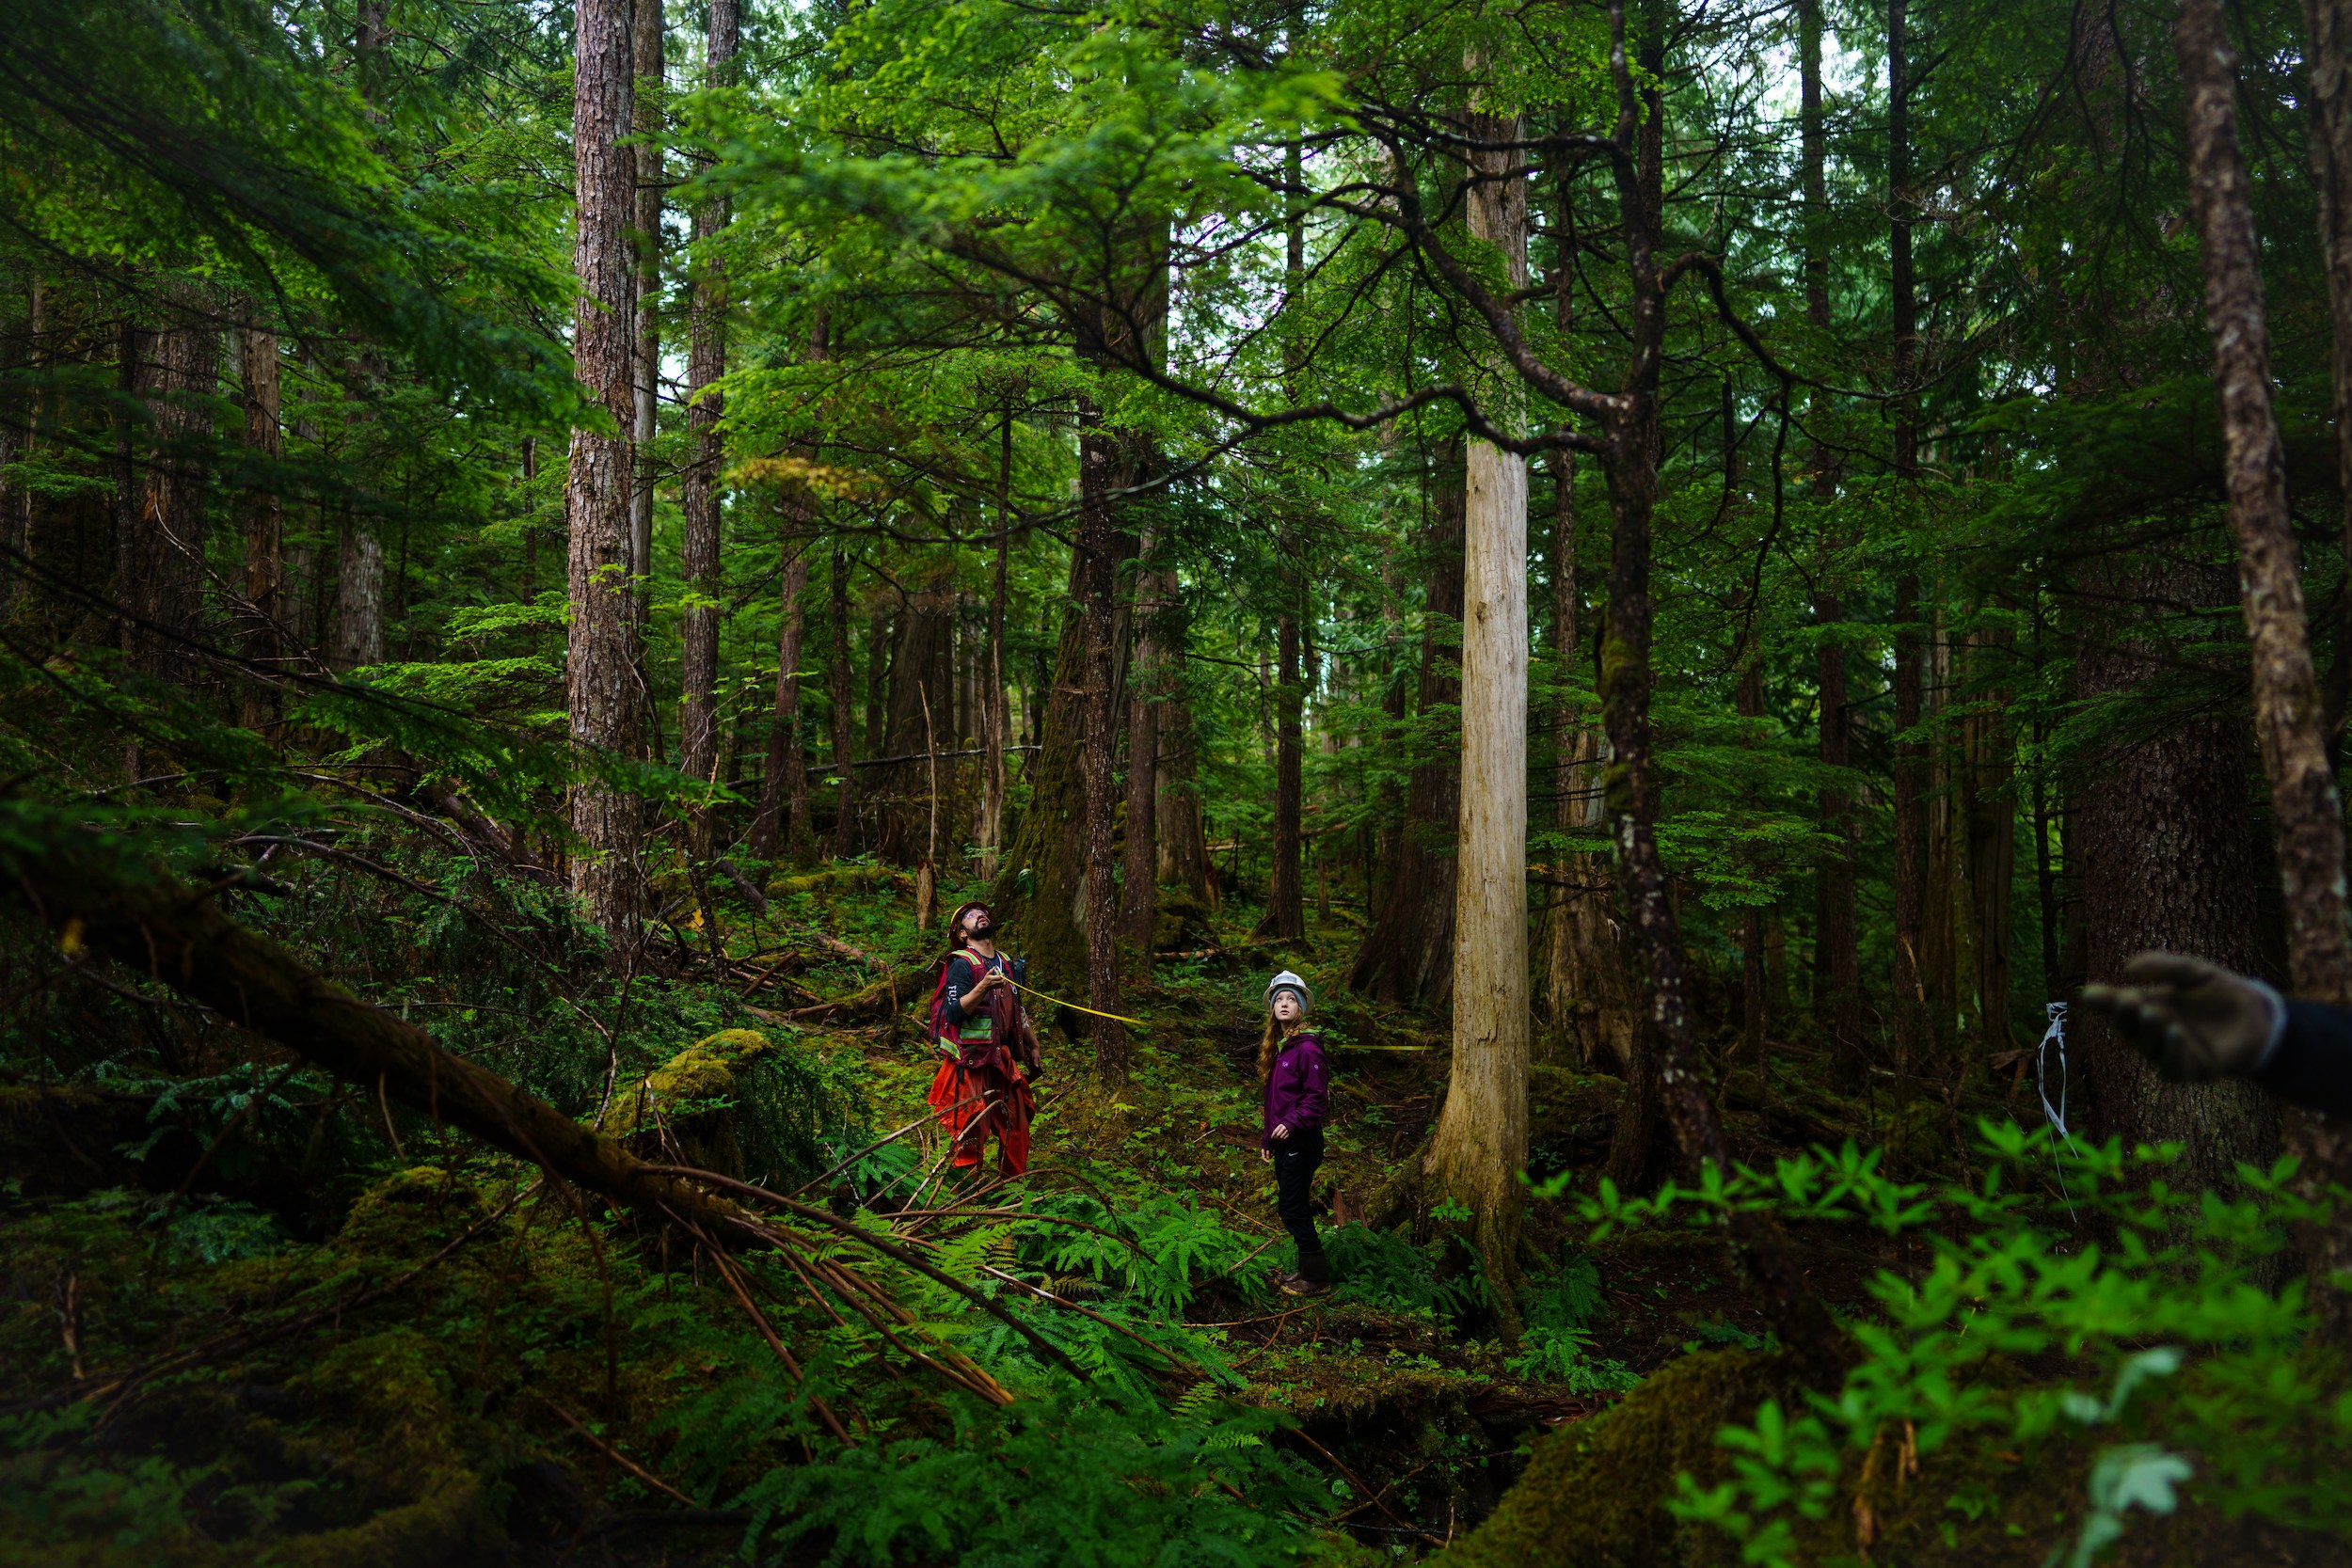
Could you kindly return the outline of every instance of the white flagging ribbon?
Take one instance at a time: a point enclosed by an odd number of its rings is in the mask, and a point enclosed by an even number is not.
[[[2064,1000],[2046,1003],[2048,1026],[2037,1051],[2037,1086],[2046,1119],[2070,1146],[2074,1142],[2066,1118],[2067,1095],[2069,1075],[2065,1053],[2064,1028],[2068,1007]],[[2053,1106],[2047,1088],[2048,1057],[2053,1045],[2057,1051],[2060,1080],[2058,1102]],[[2062,1194],[2073,1215],[2071,1197],[2065,1184],[2062,1164],[2058,1164],[2055,1147],[2053,1155]]]

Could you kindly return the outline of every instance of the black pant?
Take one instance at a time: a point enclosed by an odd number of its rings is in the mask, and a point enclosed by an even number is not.
[[[1274,1141],[1271,1146],[1277,1186],[1277,1212],[1284,1227],[1297,1245],[1299,1274],[1308,1280],[1319,1282],[1328,1279],[1328,1267],[1320,1239],[1312,1222],[1310,1204],[1312,1181],[1324,1157],[1324,1132],[1321,1126],[1294,1130],[1287,1138]]]

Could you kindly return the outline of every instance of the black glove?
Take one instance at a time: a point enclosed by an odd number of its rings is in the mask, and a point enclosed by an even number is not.
[[[2198,1083],[2251,1073],[2262,1063],[2282,1017],[2282,1003],[2268,986],[2191,957],[2153,951],[2137,955],[2124,965],[2124,986],[2090,985],[2081,992],[2081,1004],[2108,1015],[2122,1037],[2149,1058],[2164,1077],[2176,1082]]]

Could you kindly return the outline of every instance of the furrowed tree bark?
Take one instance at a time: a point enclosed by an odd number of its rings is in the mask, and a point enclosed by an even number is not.
[[[747,851],[756,859],[773,859],[782,830],[791,857],[805,859],[809,838],[806,767],[801,731],[799,673],[804,620],[801,601],[809,578],[809,547],[806,540],[796,540],[784,546],[793,552],[785,568],[780,596],[781,615],[778,665],[761,797],[747,842]]]
[[[2352,693],[2352,0],[2304,0],[2304,53],[2310,117],[2307,135],[2318,208],[2318,225],[2325,261],[2331,330],[2330,357],[2337,474],[2341,511],[2339,530],[2344,564],[2339,582],[2335,659],[2327,685],[2326,721],[2332,756],[2341,759],[2348,693]]]
[[[2151,947],[2190,954],[2244,972],[2264,967],[2248,794],[2248,736],[2236,714],[2191,710],[2155,715],[2142,732],[2124,740],[2083,791],[2067,838],[2070,863],[2079,854],[2083,957],[2087,978],[2115,984],[2128,957]],[[2097,1015],[2084,1010],[2070,1028],[2079,1120],[2097,1138],[2118,1137],[2127,1148],[2143,1142],[2180,1140],[2186,1151],[2173,1178],[2185,1184],[2227,1187],[2239,1161],[2266,1166],[2278,1152],[2277,1112],[2257,1087],[2239,1080],[2190,1085],[2167,1083]],[[2086,698],[2153,694],[2177,640],[2147,623],[2151,615],[2182,606],[2227,606],[2228,574],[2182,549],[2183,560],[2152,550],[2104,552],[2082,569],[2089,603],[2113,609],[2086,615],[2077,626],[2076,692]]]
[[[1649,989],[1646,1044],[1658,1067],[1655,1079],[1681,1161],[1691,1175],[1708,1164],[1728,1171],[1730,1152],[1692,1037],[1682,945],[1656,841],[1658,793],[1649,709],[1651,673],[1650,528],[1657,486],[1659,384],[1663,355],[1665,297],[1656,255],[1659,142],[1642,130],[1661,124],[1663,19],[1654,2],[1645,20],[1645,71],[1638,86],[1626,48],[1625,0],[1611,0],[1612,64],[1618,98],[1614,167],[1630,282],[1630,360],[1617,410],[1609,422],[1607,462],[1613,524],[1608,621],[1601,685],[1612,753],[1607,784],[1619,885]],[[1841,1338],[1792,1257],[1786,1237],[1767,1215],[1745,1214],[1729,1221],[1730,1239],[1768,1313],[1804,1376],[1815,1386],[1831,1386],[1842,1373]]]
[[[655,482],[653,450],[658,425],[658,400],[660,362],[661,225],[665,175],[662,145],[665,36],[663,0],[631,0],[632,121],[637,144],[631,243],[636,267],[632,476],[629,515],[630,628],[633,664],[641,692],[650,689],[644,678],[644,648],[652,593],[652,526]]]
[[[1528,648],[1526,459],[1473,439],[1466,458],[1461,689],[1461,807],[1453,966],[1453,1051],[1446,1098],[1422,1164],[1426,1188],[1468,1205],[1498,1314],[1510,1333],[1518,1329],[1513,1286],[1528,1132],[1527,1083],[1531,1036],[1526,856]],[[1528,198],[1517,117],[1473,116],[1470,134],[1488,145],[1471,153],[1468,213],[1470,234],[1500,251],[1514,290],[1527,286]]]
[[[828,681],[831,713],[832,767],[836,776],[836,816],[830,850],[834,859],[847,859],[853,851],[857,836],[857,795],[853,763],[854,758],[848,584],[850,565],[846,552],[837,546],[832,552],[829,590],[829,650]]]
[[[2298,993],[2340,1006],[2352,1003],[2352,944],[2347,939],[2344,825],[2309,641],[2296,547],[2287,509],[2284,459],[2273,408],[2265,309],[2248,176],[2235,124],[2236,65],[2219,0],[2181,0],[2175,40],[2186,98],[2191,207],[2200,230],[2224,454],[2224,487],[2238,547],[2238,575],[2249,652],[2256,733],[2270,787],[2291,976]],[[2292,1126],[2307,1185],[2352,1180],[2352,1119],[2297,1116]],[[2326,1282],[2352,1266],[2352,1214],[2342,1214],[2312,1244],[2309,1261],[2321,1317],[2338,1333],[2352,1323],[2352,1296]]]
[[[1160,777],[1156,838],[1161,883],[1189,891],[1197,899],[1213,900],[1216,896],[1206,847],[1205,831],[1197,784],[1197,740],[1189,703],[1184,694],[1186,662],[1185,633],[1172,625],[1161,651],[1163,685],[1168,695],[1162,701],[1157,740]]]
[[[1086,983],[1089,961],[1083,928],[1086,895],[1087,815],[1083,764],[1089,650],[1084,605],[1086,562],[1082,552],[1073,551],[1070,563],[1065,610],[1044,696],[1036,753],[1029,771],[1030,802],[1016,823],[993,890],[999,918],[1030,963],[1037,988],[1067,998]]]
[[[1764,1051],[1770,1010],[1765,911],[1752,905],[1742,911],[1741,934],[1741,1053],[1756,1065],[1760,1090],[1768,1084]],[[1765,716],[1766,696],[1761,630],[1751,630],[1746,663],[1742,666],[1735,695],[1736,711],[1744,719],[1757,721]],[[1750,732],[1761,737],[1760,724]]]
[[[1562,450],[1549,458],[1555,491],[1549,540],[1553,681],[1565,685],[1573,668],[1577,632],[1576,557],[1573,454]],[[1589,895],[1573,889],[1554,888],[1549,891],[1545,925],[1545,1012],[1556,1049],[1564,1049],[1582,1037],[1579,1013],[1588,1003],[1578,984],[1579,935],[1574,912]],[[1550,715],[1554,744],[1552,827],[1564,838],[1583,826],[1580,784],[1579,712],[1565,697],[1554,705]],[[1573,879],[1573,857],[1562,850],[1552,857],[1554,865]],[[1565,298],[1570,280],[1564,261],[1554,281]],[[1583,1042],[1582,1056],[1589,1066],[1592,1055],[1590,1042]]]
[[[1013,436],[1011,409],[1009,404],[1000,425],[997,482],[994,500],[995,527],[992,582],[988,616],[988,636],[980,696],[983,757],[981,800],[977,835],[980,848],[978,875],[993,879],[998,872],[1004,841],[1005,811],[1009,781],[1007,764],[1009,717],[1003,658],[1010,523],[1010,491]]]
[[[690,310],[689,394],[690,457],[680,476],[680,567],[688,600],[681,623],[681,769],[692,778],[709,780],[716,768],[718,750],[716,690],[721,624],[722,478],[723,395],[716,386],[725,373],[728,346],[726,272],[716,247],[730,220],[729,203],[714,193],[695,208]],[[706,49],[706,87],[729,86],[739,35],[740,0],[708,0]],[[774,816],[763,800],[762,813],[771,829],[768,847],[752,850],[764,858],[773,851]],[[697,853],[708,853],[707,825],[697,820]],[[787,595],[787,620],[797,620],[797,603]],[[805,584],[805,545],[798,557]]]
[[[274,671],[281,655],[280,626],[283,548],[282,506],[273,475],[265,483],[248,487],[244,498],[244,594],[247,604],[244,655],[257,669]],[[258,463],[275,467],[284,448],[280,421],[279,347],[276,333],[249,325],[240,329],[241,374],[246,419],[245,441]],[[241,718],[244,727],[273,734],[278,709],[276,689],[257,680],[247,679],[243,694]]]
[[[1348,974],[1348,988],[1391,1005],[1442,1005],[1451,996],[1460,807],[1460,759],[1452,745],[1440,744],[1434,754],[1416,760],[1409,773],[1395,870],[1383,905]],[[1458,437],[1436,444],[1426,534],[1424,540],[1425,611],[1417,694],[1417,713],[1426,718],[1460,701],[1459,660],[1452,631],[1463,610],[1464,447]]]
[[[1129,472],[1119,436],[1102,427],[1098,417],[1082,424],[1080,441],[1080,521],[1076,546],[1085,660],[1082,671],[1086,742],[1079,757],[1085,821],[1084,919],[1089,1005],[1099,1013],[1117,1013],[1120,1006],[1120,983],[1115,942],[1118,911],[1114,828],[1114,604],[1117,591],[1118,547],[1111,493],[1124,486]],[[1128,1075],[1126,1027],[1106,1017],[1089,1019],[1096,1073],[1105,1084],[1118,1085]]]
[[[142,557],[137,572],[144,587],[143,612],[154,629],[139,638],[142,669],[159,678],[185,682],[192,673],[188,644],[199,630],[205,552],[205,495],[209,468],[202,454],[211,434],[212,413],[201,404],[217,390],[220,333],[207,324],[188,323],[159,333],[154,341],[151,424],[153,441],[135,543]]]
[[[1134,643],[1128,686],[1126,814],[1122,868],[1120,929],[1134,947],[1139,974],[1149,976],[1152,966],[1153,936],[1157,914],[1157,832],[1158,722],[1161,706],[1161,622],[1168,607],[1163,595],[1168,579],[1155,560],[1154,536],[1148,528],[1142,534],[1136,577],[1138,588],[1133,617]]]
[[[1279,572],[1281,610],[1278,616],[1275,690],[1275,816],[1267,905],[1255,934],[1277,940],[1295,940],[1304,936],[1301,868],[1302,788],[1302,689],[1300,682],[1300,603],[1305,592],[1304,580],[1287,558]],[[1287,530],[1278,548],[1287,557],[1297,547],[1295,533]]]
[[[628,235],[634,214],[635,158],[624,142],[631,128],[631,50],[629,0],[583,0],[577,9],[574,145],[577,182],[575,264],[580,289],[573,325],[576,375],[594,396],[606,423],[573,430],[566,483],[569,628],[566,680],[570,736],[575,747],[622,756],[633,754],[639,705],[632,660],[629,516],[632,471],[630,431],[635,421],[634,281]],[[636,800],[596,778],[574,784],[570,822],[580,848],[571,860],[571,883],[590,920],[625,945],[630,941],[636,902],[633,866],[638,814]]]

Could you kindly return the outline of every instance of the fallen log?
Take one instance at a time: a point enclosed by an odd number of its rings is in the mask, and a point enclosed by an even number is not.
[[[288,949],[230,921],[213,904],[211,891],[135,868],[90,845],[56,834],[0,842],[0,895],[12,896],[57,933],[71,958],[91,951],[155,979],[342,1077],[536,1164],[549,1175],[623,1205],[651,1225],[672,1218],[687,1228],[769,1244],[815,1245],[706,1188],[726,1180],[712,1173],[653,1165],[490,1070],[445,1050],[424,1031],[326,979]],[[855,1226],[842,1226],[838,1232],[913,1267],[1014,1329],[1043,1358],[1087,1379],[1068,1356],[1000,1304]]]

